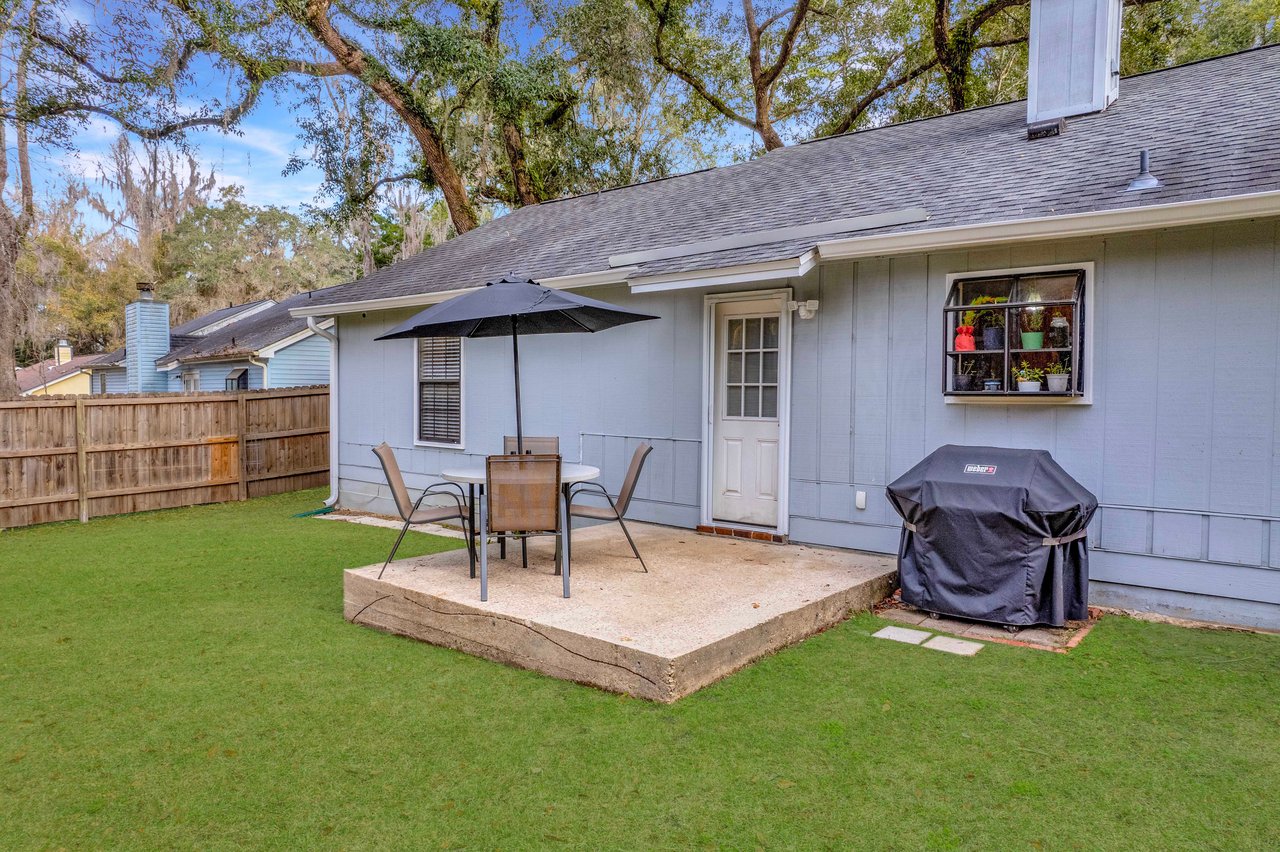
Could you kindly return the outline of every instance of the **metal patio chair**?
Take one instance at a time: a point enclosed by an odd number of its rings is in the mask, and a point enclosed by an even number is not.
[[[560,479],[561,456],[548,454],[489,456],[486,461],[486,482],[485,495],[480,508],[480,557],[481,601],[487,601],[488,539],[490,535],[519,537],[524,540],[532,536],[556,536],[560,545],[563,541],[563,523],[568,522]],[[562,560],[563,596],[570,597],[570,586],[567,548],[560,546],[555,550]]]
[[[531,436],[525,436],[523,440],[524,454],[540,454],[559,455],[559,438],[554,436],[545,437]],[[517,436],[506,435],[504,439],[504,454],[514,454],[518,452],[519,441]]]
[[[525,436],[523,440],[524,454],[536,454],[559,455],[559,439],[555,436]],[[506,435],[504,439],[504,454],[516,454],[521,443],[520,439],[516,436]],[[527,541],[522,541],[522,566],[527,569]],[[506,559],[506,541],[505,537],[500,540],[500,557]]]
[[[396,541],[378,575],[379,580],[397,551],[409,527],[414,524],[435,523],[451,520],[458,520],[462,526],[467,544],[471,578],[475,577],[476,561],[471,532],[468,528],[468,512],[465,495],[460,486],[454,483],[441,483],[429,486],[414,502],[411,498],[392,448],[384,442],[372,450],[381,463],[398,512],[404,522]],[[452,505],[422,507],[423,500],[432,495],[450,497],[453,501]],[[451,489],[457,489],[458,494],[453,494]]]
[[[570,524],[575,516],[596,520],[615,521],[619,524],[643,570],[648,573],[647,567],[625,523],[624,519],[646,460],[653,448],[649,443],[641,443],[635,451],[616,501],[601,484],[592,482],[580,483],[570,490],[568,502]],[[574,500],[582,493],[602,494],[608,503],[606,507],[586,505],[575,505]]]

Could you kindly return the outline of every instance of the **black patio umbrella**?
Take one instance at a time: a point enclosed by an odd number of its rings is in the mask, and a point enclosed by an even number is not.
[[[513,342],[517,447],[523,453],[523,435],[521,410],[518,341],[519,335],[557,333],[592,333],[635,322],[659,318],[628,310],[569,292],[545,287],[523,278],[505,277],[424,310],[377,339],[382,340],[443,337],[490,337],[511,335]]]

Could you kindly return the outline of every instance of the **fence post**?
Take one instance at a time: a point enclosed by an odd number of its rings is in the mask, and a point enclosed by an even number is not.
[[[243,501],[248,499],[247,486],[247,469],[246,434],[248,426],[247,419],[247,402],[245,392],[237,394],[239,420],[238,437],[238,499]]]
[[[87,459],[87,430],[85,406],[83,398],[77,398],[75,404],[76,461],[77,471],[77,488],[79,517],[80,523],[88,523],[88,482]]]

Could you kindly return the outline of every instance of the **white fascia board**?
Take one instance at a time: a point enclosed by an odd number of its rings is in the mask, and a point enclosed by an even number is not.
[[[274,299],[266,299],[260,304],[249,307],[209,325],[200,327],[190,334],[191,336],[204,337],[220,329],[254,315],[277,304]]]
[[[314,335],[310,329],[303,329],[298,332],[257,351],[253,357],[262,358],[270,358],[283,349]],[[325,329],[331,328],[335,320],[331,318],[316,323],[320,328]]]
[[[992,245],[1090,236],[1206,224],[1259,217],[1280,216],[1280,191],[1267,192],[1121,209],[912,231],[820,242],[817,247],[821,260],[835,260],[906,254]]]
[[[810,250],[797,257],[736,266],[633,278],[629,287],[632,293],[644,293],[731,285],[802,277],[815,265],[817,259],[815,250]]]
[[[440,291],[377,299],[352,301],[311,306],[305,305],[290,309],[290,315],[298,318],[310,316],[316,317],[430,306],[447,300],[475,288],[468,287]],[[537,283],[553,289],[575,289],[606,284],[625,283],[627,277],[636,267],[627,267],[587,273],[538,279]]]

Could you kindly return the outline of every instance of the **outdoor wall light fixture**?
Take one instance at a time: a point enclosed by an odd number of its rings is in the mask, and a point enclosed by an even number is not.
[[[788,302],[787,306],[789,310],[796,311],[800,319],[805,320],[809,320],[814,318],[819,308],[819,300],[808,300],[803,302],[792,301]]]

